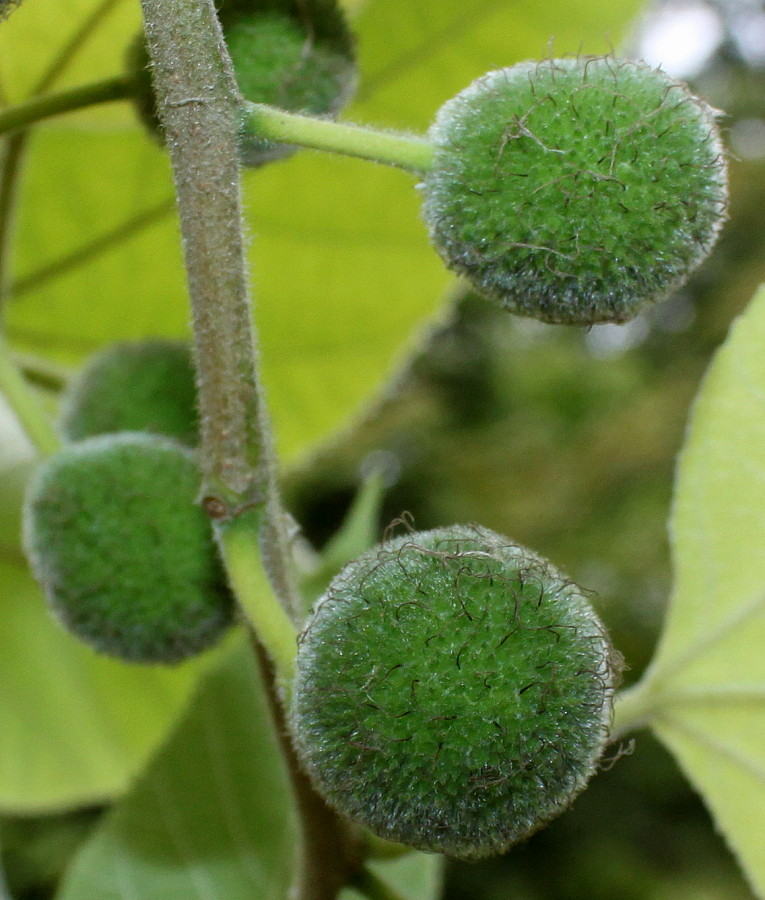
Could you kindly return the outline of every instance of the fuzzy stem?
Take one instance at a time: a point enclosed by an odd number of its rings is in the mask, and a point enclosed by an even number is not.
[[[7,345],[0,340],[0,390],[13,410],[29,438],[41,456],[45,457],[54,453],[59,449],[60,443],[49,421],[18,370],[11,359]]]
[[[359,829],[341,817],[315,792],[308,777],[300,764],[290,737],[283,706],[274,687],[273,662],[265,656],[260,644],[254,642],[255,656],[262,673],[267,697],[290,780],[294,802],[300,818],[302,839],[300,849],[300,861],[290,897],[300,900],[335,900],[341,889],[354,880],[362,865],[365,843]]]
[[[286,609],[297,610],[272,462],[273,456],[269,423],[260,395],[257,352],[250,301],[240,199],[239,136],[241,100],[212,0],[142,0],[145,29],[152,67],[158,109],[174,172],[192,316],[201,434],[202,495],[207,512],[221,524],[247,511],[269,509],[258,521],[260,532],[251,535],[264,551],[264,563],[274,590]]]
[[[255,343],[248,292],[241,214],[238,145],[241,103],[212,0],[141,0],[159,112],[174,171],[193,320],[200,415],[204,506],[213,519],[234,586],[241,592],[244,611],[258,602],[261,563],[285,609],[291,607],[290,575],[281,508],[275,486],[270,435],[259,388]],[[297,900],[333,900],[353,870],[353,843],[345,826],[312,790],[296,763],[274,682],[289,668],[287,645],[291,638],[284,617],[271,606],[249,611],[255,626],[251,632],[257,657],[269,670],[266,680],[275,723],[296,789],[302,838]],[[262,557],[254,558],[259,543]]]
[[[0,112],[0,134],[26,129],[32,125],[49,118],[95,105],[129,98],[135,95],[138,87],[138,79],[133,75],[122,75],[56,93],[43,95],[8,108]]]
[[[201,427],[201,460],[204,481],[203,492],[210,498],[209,509],[220,520],[231,518],[244,509],[265,503],[270,482],[269,441],[258,388],[256,348],[252,325],[241,212],[238,143],[240,97],[211,0],[142,0],[147,42],[152,62],[158,109],[174,172],[193,322]]]
[[[399,134],[287,112],[262,104],[245,102],[245,128],[251,134],[270,141],[289,144],[366,159],[420,173],[427,172],[433,166],[434,147],[427,139]]]

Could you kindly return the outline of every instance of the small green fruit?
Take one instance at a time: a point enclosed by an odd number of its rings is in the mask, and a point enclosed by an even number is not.
[[[198,442],[197,426],[195,380],[190,348],[186,343],[164,340],[148,340],[140,342],[116,344],[95,355],[68,387],[62,401],[59,420],[60,431],[69,441],[77,441],[87,437],[124,431],[145,431],[170,437],[186,445],[193,446]]]
[[[442,107],[430,132],[435,148],[435,164],[423,181],[424,214],[432,240],[448,266],[468,278],[479,292],[498,300],[510,311],[555,323],[623,322],[633,317],[647,302],[659,299],[681,283],[710,251],[726,212],[726,166],[713,110],[666,74],[643,63],[603,57],[580,57],[529,62],[492,72],[479,79]]]
[[[192,452],[154,435],[125,433],[91,438],[62,450],[43,464],[31,483],[25,503],[24,522],[25,544],[33,573],[43,587],[53,612],[73,633],[99,651],[129,661],[176,663],[213,645],[233,619],[233,602],[213,543],[209,521],[195,501],[200,479]]]
[[[306,770],[329,803],[383,838],[465,859],[497,854],[529,835],[567,807],[592,774],[607,738],[618,665],[605,631],[582,592],[539,556],[482,527],[456,526],[396,538],[360,556],[337,576],[315,609],[300,640],[292,714],[295,743]]]
[[[354,43],[341,9],[334,0],[224,0],[219,9],[219,17],[239,88],[245,100],[272,105],[291,112],[301,112],[317,115],[334,115],[350,100],[356,85]],[[292,153],[295,148],[269,142],[243,132],[241,140],[242,162],[249,166],[257,166]],[[130,52],[129,68],[148,74],[139,104],[140,115],[156,134],[157,129],[154,96],[147,70],[148,58],[145,46],[142,42]]]
[[[260,9],[252,9],[252,3],[245,4],[246,14],[234,8],[221,10],[221,21],[241,92],[247,100],[271,105],[288,111],[320,115],[335,115],[346,105],[355,91],[356,77],[353,43],[341,12],[334,1],[311,2],[305,5],[281,2],[268,5],[259,0]],[[294,153],[294,148],[269,142],[245,133],[242,137],[242,154],[245,165],[256,166],[267,160]]]

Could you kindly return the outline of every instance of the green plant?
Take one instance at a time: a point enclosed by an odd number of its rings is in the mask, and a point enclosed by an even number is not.
[[[553,322],[623,321],[676,285],[710,248],[725,212],[726,185],[714,115],[703,102],[649,67],[602,56],[567,57],[498,70],[445,102],[427,137],[363,128],[303,114],[337,112],[347,84],[350,40],[335,3],[280,4],[258,6],[264,18],[232,31],[207,0],[144,0],[142,6],[159,116],[174,174],[192,319],[199,425],[198,450],[184,448],[157,434],[190,437],[188,407],[152,376],[153,354],[141,354],[124,403],[105,375],[104,360],[124,362],[124,348],[95,361],[65,404],[67,446],[60,448],[42,389],[61,394],[67,376],[40,355],[24,304],[8,307],[8,341],[0,350],[0,385],[40,458],[26,492],[26,542],[33,569],[63,620],[91,644],[128,660],[176,661],[205,647],[230,620],[234,595],[243,627],[221,649],[166,673],[102,660],[58,634],[34,608],[35,589],[23,572],[7,578],[24,602],[11,609],[8,630],[64,666],[60,692],[66,725],[49,725],[52,735],[71,735],[72,714],[94,738],[69,738],[76,774],[51,763],[44,746],[15,756],[30,777],[0,786],[0,802],[8,812],[50,812],[96,801],[113,803],[56,886],[58,900],[185,895],[331,900],[350,888],[370,898],[435,897],[440,860],[389,842],[470,858],[505,850],[562,811],[597,768],[604,745],[648,723],[674,751],[716,813],[757,892],[765,889],[765,862],[752,826],[764,788],[755,737],[761,727],[762,681],[757,652],[762,622],[758,481],[747,474],[761,458],[753,409],[765,378],[757,351],[764,303],[758,301],[721,353],[699,401],[681,469],[674,522],[678,581],[664,638],[646,677],[614,699],[619,661],[584,592],[539,555],[480,526],[453,526],[395,537],[369,549],[383,489],[377,476],[323,554],[302,545],[280,496],[277,464],[357,401],[368,373],[340,373],[294,354],[302,379],[262,377],[251,313],[239,184],[241,145],[263,151],[259,164],[298,144],[389,164],[420,178],[428,229],[448,264],[512,310]],[[179,332],[186,306],[172,328],[152,327],[165,277],[177,295],[177,241],[168,225],[164,152],[130,131],[90,135],[126,170],[138,165],[144,212],[30,273],[13,278],[9,263],[22,158],[29,157],[28,184],[54,164],[76,185],[77,139],[41,127],[38,146],[27,142],[31,126],[67,112],[140,95],[146,84],[137,72],[50,90],[112,12],[108,1],[84,21],[25,97],[0,112],[0,130],[7,135],[0,185],[0,291],[20,297],[131,245],[129,278],[116,279],[114,296],[129,292],[141,334]],[[283,342],[280,359],[302,332],[315,341],[330,308],[320,284],[310,286],[277,217],[288,194],[308,218],[314,193],[326,188],[334,207],[374,200],[376,210],[391,206],[390,175],[299,157],[254,173],[250,197],[254,242],[274,257],[273,279],[299,291],[301,306],[257,316],[267,359],[274,332]],[[344,353],[364,353],[361,329],[383,343],[422,312],[397,313],[389,273],[417,284],[420,266],[407,265],[397,219],[392,252],[376,245],[355,296],[375,296],[382,311],[377,322],[351,307]],[[242,100],[244,69],[229,57],[249,45],[254,29],[258,53],[247,69],[259,85],[287,46],[298,99],[280,110],[281,93]],[[65,301],[45,308],[57,337],[99,334],[96,345],[131,336],[110,315],[70,318]],[[327,39],[344,59],[327,93],[308,62]],[[113,400],[121,410],[109,425],[73,426],[87,400],[101,410]],[[743,456],[740,466],[710,466],[722,430]],[[139,235],[142,259],[166,258],[158,280],[132,261]],[[273,408],[287,453],[277,458],[269,420]],[[180,368],[168,388],[189,387],[185,353]],[[296,381],[308,392],[301,408],[287,401]],[[117,29],[125,44],[137,25],[125,16]],[[132,417],[147,397],[159,401],[149,416]],[[20,231],[19,256],[41,244]],[[95,193],[111,203],[110,171]],[[722,524],[735,513],[740,526],[733,538]],[[313,223],[326,241],[327,209]],[[306,598],[324,592],[306,622]],[[376,376],[389,360],[383,351],[370,368]],[[9,666],[26,659],[14,640]],[[139,705],[151,722],[134,731]],[[277,223],[262,237],[258,217]],[[39,354],[14,357],[10,344]],[[184,705],[206,671],[193,705]],[[22,680],[21,698],[38,695]],[[325,409],[333,389],[343,399]]]
[[[362,554],[339,573],[313,612],[299,641],[292,721],[297,750],[318,788],[338,809],[388,840],[465,859],[498,854],[532,833],[568,806],[592,774],[606,742],[612,714],[612,693],[619,666],[601,623],[580,590],[534,553],[480,527],[453,526],[429,532],[404,534]]]
[[[174,663],[208,648],[231,622],[233,605],[211,538],[208,519],[195,503],[199,474],[190,452],[158,436],[127,432],[80,441],[56,453],[40,468],[28,490],[25,518],[25,542],[32,570],[44,589],[54,614],[77,636],[100,651],[125,660]]]
[[[68,386],[61,399],[59,428],[68,441],[77,441],[87,437],[124,431],[145,431],[170,437],[187,446],[194,446],[198,441],[195,405],[194,370],[189,346],[181,342],[153,340],[140,342],[116,344],[96,355]]]
[[[553,322],[589,324],[630,319],[650,300],[663,297],[706,257],[719,229],[726,205],[726,167],[713,111],[681,85],[644,64],[602,57],[525,63],[485,75],[442,107],[431,131],[436,150],[433,166],[424,179],[425,213],[432,239],[449,266],[466,275],[482,293],[498,298],[509,310]]]

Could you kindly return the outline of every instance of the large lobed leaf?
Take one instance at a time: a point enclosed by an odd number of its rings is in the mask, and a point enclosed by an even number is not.
[[[765,898],[765,843],[762,836],[765,804],[765,528],[765,286],[733,327],[728,339],[716,355],[697,398],[679,466],[671,525],[675,583],[663,635],[653,664],[632,696],[662,741],[672,750],[684,771],[704,797],[758,895]]]
[[[76,858],[57,900],[242,900],[284,900],[294,873],[296,834],[285,771],[270,725],[259,677],[247,646],[240,645],[205,683],[187,717],[129,795],[110,814]],[[393,877],[410,900],[431,900],[438,886],[437,859],[418,855],[392,866]]]

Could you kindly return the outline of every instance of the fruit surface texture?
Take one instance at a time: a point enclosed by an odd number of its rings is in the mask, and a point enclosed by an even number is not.
[[[195,501],[200,477],[191,452],[163,438],[145,434],[127,433],[92,438],[66,448],[42,464],[29,488],[25,509],[25,543],[33,572],[43,588],[53,612],[69,630],[98,651],[129,661],[173,663],[202,651],[215,642],[232,620],[233,604],[212,539],[209,521]]]
[[[450,268],[467,277],[479,292],[495,299],[512,311],[553,323],[587,324],[626,321],[683,282],[710,251],[725,215],[727,193],[725,160],[713,109],[663,72],[643,63],[604,57],[581,57],[528,62],[489,73],[442,106],[430,133],[436,149],[435,163],[423,181],[424,214],[433,242]]]
[[[183,342],[154,339],[112,345],[94,356],[68,386],[62,401],[59,423],[60,430],[67,440],[74,441],[97,435],[127,431],[145,431],[170,437],[191,447],[198,441],[194,369],[189,346]]]
[[[320,792],[338,809],[384,838],[465,859],[497,854],[532,833],[567,806],[592,775],[608,734],[616,663],[607,635],[583,593],[538,555],[478,526],[456,526],[398,537],[367,552],[340,573],[317,604],[300,641],[292,718],[299,754]]]

